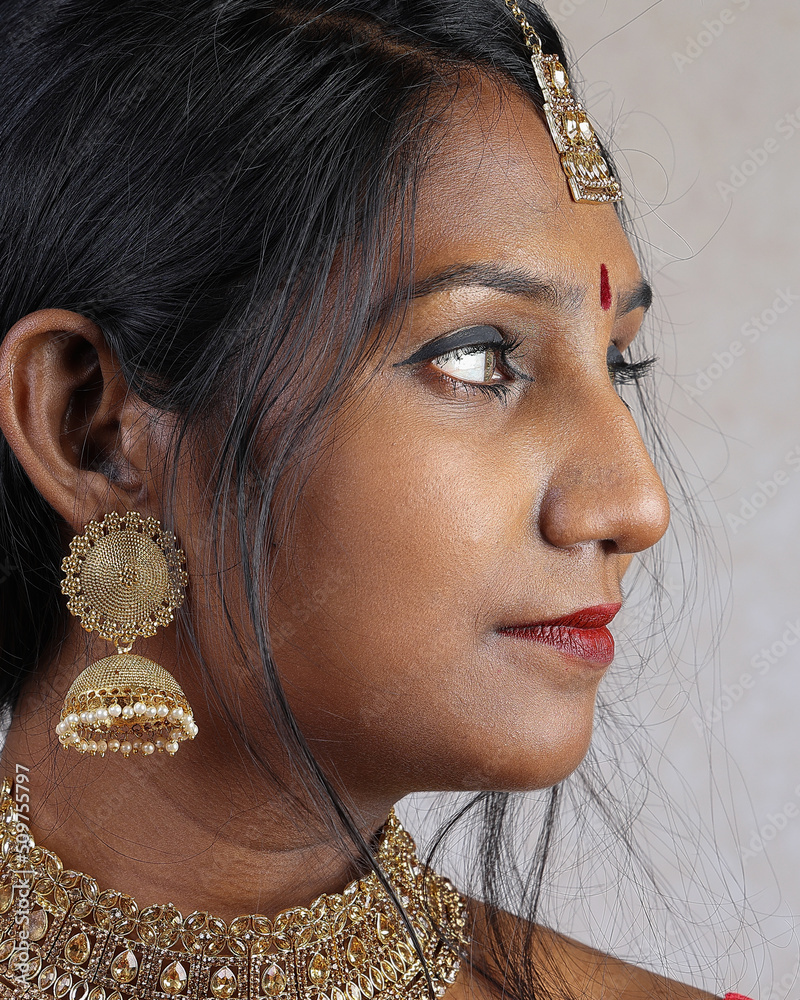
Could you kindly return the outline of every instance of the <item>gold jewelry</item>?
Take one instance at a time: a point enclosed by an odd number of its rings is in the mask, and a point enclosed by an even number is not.
[[[594,130],[581,103],[571,92],[567,73],[556,55],[544,55],[540,38],[515,0],[504,1],[522,29],[526,45],[531,53],[531,59],[544,99],[544,111],[551,136],[560,155],[561,164],[574,200],[578,202],[614,202],[622,200],[623,196],[620,184],[612,175],[602,152]]]
[[[373,872],[349,884],[341,894],[321,895],[308,906],[285,910],[272,919],[255,913],[226,922],[201,910],[185,917],[170,903],[140,909],[133,898],[115,890],[101,890],[94,878],[65,868],[57,855],[35,844],[18,817],[9,779],[5,779],[0,808],[0,998],[36,1000],[166,1000],[170,998],[268,1000],[426,1000],[428,993],[422,964],[390,898]],[[416,931],[438,997],[455,981],[467,942],[465,900],[447,879],[419,864],[414,843],[392,810],[382,832],[376,855]]]
[[[182,740],[191,739],[199,732],[184,692],[173,676],[160,665],[130,651],[137,636],[153,636],[159,626],[167,626],[183,601],[186,582],[185,557],[171,532],[163,531],[159,521],[130,510],[126,514],[108,513],[101,522],[91,521],[83,534],[72,539],[69,555],[62,562],[62,592],[69,597],[67,607],[87,631],[95,631],[116,646],[117,653],[97,661],[81,672],[67,693],[56,730],[61,746],[104,757],[106,751],[148,756],[156,752],[176,753]]]

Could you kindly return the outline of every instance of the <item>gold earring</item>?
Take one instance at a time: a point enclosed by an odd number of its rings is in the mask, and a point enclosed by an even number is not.
[[[116,646],[117,652],[90,665],[79,674],[67,693],[56,731],[61,746],[103,757],[106,751],[120,753],[127,758],[134,752],[147,756],[159,751],[175,755],[182,740],[191,739],[199,732],[184,692],[173,676],[159,664],[130,652],[137,636],[153,636],[159,626],[166,626],[175,618],[173,613],[183,602],[187,578],[184,555],[171,532],[163,531],[159,521],[130,510],[126,514],[108,513],[101,522],[90,521],[83,534],[72,539],[69,555],[62,560],[62,591],[68,598],[67,607],[87,631],[95,631]]]

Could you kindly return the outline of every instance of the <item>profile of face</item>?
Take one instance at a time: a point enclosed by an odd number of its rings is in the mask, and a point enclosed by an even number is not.
[[[575,768],[588,750],[597,686],[609,665],[606,657],[583,658],[510,629],[621,601],[621,580],[633,556],[660,540],[669,521],[668,500],[629,412],[608,373],[609,344],[624,352],[638,332],[649,299],[639,268],[613,207],[573,202],[552,141],[538,113],[522,98],[483,84],[478,101],[467,94],[422,184],[415,222],[415,298],[385,365],[363,384],[335,421],[303,490],[291,547],[275,582],[271,621],[276,661],[293,710],[314,750],[352,792],[386,787],[395,797],[414,789],[523,789],[550,786]]]
[[[429,789],[525,789],[551,786],[576,768],[589,746],[596,695],[610,658],[541,641],[543,632],[523,628],[621,600],[621,580],[633,556],[659,541],[670,518],[666,496],[634,422],[609,373],[609,348],[616,359],[633,341],[649,300],[640,270],[613,206],[573,202],[547,127],[528,100],[485,80],[463,90],[421,183],[415,218],[414,297],[386,359],[363,379],[336,415],[306,477],[273,580],[269,622],[274,659],[287,699],[315,755],[353,799],[377,797],[389,804],[411,791]],[[188,478],[178,485],[186,500],[173,528],[187,552],[190,587],[187,605],[199,621],[203,658],[229,689],[241,688],[237,711],[254,741],[275,739],[250,682],[231,668],[230,639],[212,615],[204,631],[204,610],[216,600],[200,568],[205,558],[197,514],[203,498]],[[215,725],[200,683],[180,673],[180,657],[168,655],[171,632],[165,634],[153,657],[177,672],[194,707],[202,735],[179,755],[188,764],[194,752],[213,757],[217,744],[202,739]],[[60,512],[80,526],[84,520],[70,498]],[[56,490],[38,466],[34,482],[49,496]]]

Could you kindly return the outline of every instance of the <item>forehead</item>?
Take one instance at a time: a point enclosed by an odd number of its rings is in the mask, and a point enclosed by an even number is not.
[[[537,110],[526,96],[484,78],[467,84],[458,95],[419,189],[415,226],[416,264],[421,272],[456,262],[491,261],[548,272],[569,284],[586,284],[604,262],[621,282],[636,283],[641,272],[612,204],[577,204],[572,198],[553,141]]]

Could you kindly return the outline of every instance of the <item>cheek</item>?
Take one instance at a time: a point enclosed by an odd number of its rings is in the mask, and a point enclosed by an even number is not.
[[[500,448],[493,437],[445,414],[445,422],[402,420],[396,411],[383,421],[375,417],[339,439],[343,441],[306,483],[282,577],[277,580],[271,615],[276,661],[292,708],[311,743],[333,758],[340,775],[349,769],[355,780],[398,781],[398,795],[415,788],[543,787],[564,777],[583,756],[591,732],[594,692],[556,668],[551,651],[543,650],[541,670],[531,664],[531,651],[509,653],[493,630],[509,593],[545,593],[549,586],[545,559],[537,559],[534,521],[544,462],[529,450],[517,452],[508,437]]]
[[[302,577],[301,593],[293,596],[293,606],[321,612],[332,630],[340,627],[371,635],[375,628],[393,636],[393,644],[402,646],[414,631],[448,622],[451,634],[463,634],[462,623],[471,623],[466,641],[474,642],[475,604],[526,518],[521,508],[517,476],[498,464],[496,450],[460,437],[456,442],[421,428],[407,429],[382,423],[349,438],[323,469],[319,467],[304,491],[302,513],[296,524],[296,545],[293,562]]]

